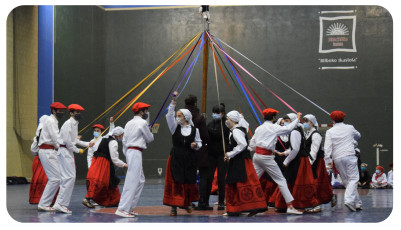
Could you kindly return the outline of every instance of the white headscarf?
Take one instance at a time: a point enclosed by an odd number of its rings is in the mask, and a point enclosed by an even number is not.
[[[238,123],[239,126],[244,127],[248,132],[249,127],[249,123],[244,119],[243,115],[238,112],[239,111],[234,110],[232,111],[230,111],[226,116],[228,117],[234,122]]]
[[[112,130],[112,131],[111,135],[114,136],[119,136],[123,134],[124,133],[124,129],[122,127],[118,126],[116,127]]]
[[[179,112],[180,110],[183,114],[188,123],[192,126],[194,126],[194,124],[192,120],[192,113],[187,109],[180,109]]]
[[[314,128],[318,129],[318,123],[315,116],[311,114],[308,114],[303,117],[307,119],[316,127]]]
[[[286,115],[292,120],[290,121],[293,121],[297,119],[297,115],[294,113],[290,113]]]

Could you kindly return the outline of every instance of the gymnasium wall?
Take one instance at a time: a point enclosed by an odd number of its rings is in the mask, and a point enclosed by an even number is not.
[[[210,6],[211,20],[210,31],[215,35],[251,59],[272,74],[327,111],[342,110],[347,114],[346,123],[353,124],[362,135],[359,145],[363,161],[368,163],[370,172],[374,169],[376,163],[374,143],[380,143],[390,151],[381,153],[380,162],[386,169],[393,160],[393,25],[390,13],[380,6],[222,6],[216,7]],[[81,104],[86,110],[80,125],[81,129],[110,106],[197,33],[204,30],[197,8],[184,8],[137,10],[122,10],[106,11],[96,6],[55,6],[55,66],[54,83],[55,101],[60,101],[67,105],[73,103]],[[330,124],[331,120],[327,114],[231,50],[224,46],[230,55],[297,111],[315,114],[319,123]],[[159,133],[155,134],[155,140],[143,154],[145,177],[158,177],[157,168],[163,168],[163,176],[171,145],[171,137],[164,116],[160,120]],[[319,17],[332,18],[342,16],[350,19],[355,15],[356,21],[338,19],[348,25],[349,33],[346,52],[329,52],[326,38],[322,39],[324,52],[319,52],[320,34],[324,37],[328,30],[321,31]],[[152,121],[184,64],[185,58],[153,85],[139,100],[152,105],[150,112]],[[241,108],[253,132],[258,123],[252,116],[245,100],[230,81],[233,95],[219,72],[220,100],[225,103],[228,111]],[[279,110],[281,116],[292,111],[243,72],[243,77],[262,99],[267,106]],[[197,95],[199,108],[201,104],[202,53],[188,85],[178,100],[178,108],[183,107],[183,99],[190,93]],[[209,51],[207,114],[210,122],[211,108],[218,103],[212,55]],[[78,179],[86,176],[86,155],[76,155]],[[130,110],[115,123],[123,127],[134,116]],[[83,133],[83,139],[88,140],[92,138],[92,129]],[[147,81],[133,93],[130,99],[142,90],[150,81]],[[108,117],[118,111],[112,111],[100,122],[106,126]],[[120,170],[117,175],[125,175]]]

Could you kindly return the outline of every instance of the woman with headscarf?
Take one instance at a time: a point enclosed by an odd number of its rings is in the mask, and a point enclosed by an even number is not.
[[[384,173],[385,171],[383,167],[379,165],[379,166],[376,167],[376,170],[372,177],[372,181],[370,184],[372,189],[373,188],[386,188],[387,186],[387,178],[385,173]]]
[[[248,139],[247,134],[249,125],[238,111],[232,111],[227,114],[226,126],[231,130],[229,138],[229,151],[225,153],[225,160],[229,162],[226,179],[226,213],[223,215],[233,216],[237,216],[245,212],[249,212],[248,216],[252,216],[258,213],[267,211],[266,201],[257,175],[253,165],[250,153],[248,149]]]
[[[317,198],[312,169],[309,159],[309,153],[306,149],[303,126],[299,124],[290,134],[290,150],[286,158],[283,163],[284,167],[286,167],[284,174],[288,184],[289,189],[294,199],[293,206],[298,209],[305,209],[306,212],[318,212],[321,210],[315,207],[319,204]],[[282,209],[286,208],[286,204],[284,198],[281,193],[278,193],[276,198],[275,205],[276,209]],[[283,117],[286,123],[292,122],[297,119],[297,115],[294,113],[290,113]]]
[[[122,139],[124,135],[124,131],[123,128],[118,126],[114,128],[110,136],[106,138],[103,138],[94,154],[91,165],[88,171],[86,184],[87,186],[87,193],[85,198],[90,204],[91,200],[103,206],[115,206],[119,203],[121,195],[118,186],[120,180],[116,177],[115,172],[114,165],[118,167],[128,167],[126,163],[119,159],[118,146],[118,140]]]
[[[321,145],[322,140],[322,136],[318,131],[318,124],[317,120],[315,116],[311,114],[308,114],[303,117],[303,125],[305,137],[305,143],[306,151],[309,153],[310,157],[309,159],[312,166],[312,170],[316,188],[316,193],[319,204],[325,204],[331,201],[331,206],[333,207],[336,205],[337,199],[335,194],[333,194],[333,189],[331,183],[331,179],[327,172],[327,171],[324,159],[324,152]],[[321,206],[316,206],[315,211],[319,210]]]
[[[199,192],[196,183],[196,179],[197,169],[196,164],[197,158],[195,151],[200,149],[202,146],[202,142],[198,129],[194,127],[192,120],[192,115],[190,111],[186,109],[182,109],[178,110],[175,117],[176,97],[178,93],[174,92],[172,101],[166,115],[167,122],[169,129],[172,134],[172,139],[173,145],[168,159],[166,168],[165,187],[163,200],[163,204],[171,207],[170,216],[177,216],[177,207],[184,209],[190,214],[193,210],[192,202],[199,201]]]

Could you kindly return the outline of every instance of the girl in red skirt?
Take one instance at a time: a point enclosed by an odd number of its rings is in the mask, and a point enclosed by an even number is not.
[[[227,114],[226,126],[231,130],[229,139],[230,143],[229,150],[231,151],[225,153],[225,160],[229,162],[226,179],[226,213],[223,215],[233,216],[237,216],[245,212],[249,212],[248,216],[252,216],[256,214],[267,210],[266,202],[263,191],[260,184],[259,179],[254,168],[248,147],[248,139],[246,135],[249,125],[238,111],[232,111]]]
[[[119,159],[118,146],[117,140],[121,140],[124,134],[124,129],[120,127],[115,127],[108,138],[103,138],[97,150],[94,154],[94,158],[92,160],[91,166],[88,171],[86,185],[87,183],[87,193],[84,201],[86,200],[90,202],[92,200],[103,206],[109,207],[118,205],[121,195],[118,186],[120,180],[116,177],[115,173],[114,164],[118,167],[128,167],[128,165]],[[85,206],[90,207],[85,204],[83,203]]]
[[[199,192],[196,183],[196,152],[194,152],[202,147],[202,143],[198,129],[194,127],[192,120],[192,115],[190,111],[186,109],[180,109],[175,116],[175,109],[177,92],[174,92],[172,101],[166,115],[167,123],[172,136],[173,146],[168,159],[166,168],[165,187],[163,200],[163,204],[171,207],[170,216],[177,216],[177,207],[184,209],[190,214],[193,210],[192,202],[199,201]]]

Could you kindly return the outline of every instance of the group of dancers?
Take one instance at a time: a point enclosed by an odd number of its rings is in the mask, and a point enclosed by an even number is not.
[[[335,167],[340,174],[346,188],[344,203],[351,211],[362,210],[362,203],[358,195],[357,187],[359,176],[353,141],[361,137],[352,125],[343,124],[345,113],[336,110],[330,114],[334,124],[326,133],[324,149],[316,118],[310,114],[301,117],[300,113],[291,113],[279,118],[276,110],[268,108],[263,111],[264,123],[256,129],[251,139],[248,139],[249,125],[242,114],[234,110],[226,114],[224,104],[213,106],[213,120],[206,126],[206,118],[199,113],[195,96],[191,95],[185,99],[186,108],[175,111],[177,92],[174,92],[166,117],[168,127],[172,135],[172,147],[167,161],[164,190],[163,204],[171,207],[170,216],[176,216],[178,207],[190,213],[194,210],[210,210],[209,199],[214,173],[217,167],[218,191],[218,210],[226,210],[225,216],[254,215],[267,211],[268,206],[275,207],[277,211],[292,214],[312,213],[321,211],[320,204],[330,203],[334,207],[337,202],[326,167]],[[56,102],[51,105],[51,116],[41,116],[31,150],[36,155],[33,165],[33,175],[30,191],[30,203],[38,205],[38,210],[71,213],[68,208],[74,186],[76,174],[74,153],[82,154],[85,150],[75,147],[79,145],[88,148],[87,194],[81,203],[90,209],[98,205],[118,207],[115,214],[122,217],[136,217],[139,213],[134,213],[145,182],[142,164],[142,153],[154,138],[147,122],[149,105],[141,102],[134,104],[132,110],[135,116],[124,127],[114,126],[113,118],[110,118],[110,129],[107,135],[101,136],[105,129],[100,123],[93,126],[94,139],[88,142],[81,141],[78,135],[78,125],[83,108],[75,103],[66,107],[62,103]],[[118,186],[120,180],[116,177],[114,166],[128,168],[121,195]],[[64,109],[68,109],[70,117],[59,130],[58,121],[63,115]],[[118,147],[120,139],[127,164],[119,159]],[[202,177],[197,187],[197,170]],[[198,202],[197,208],[192,202]],[[35,143],[39,150],[34,149]]]

